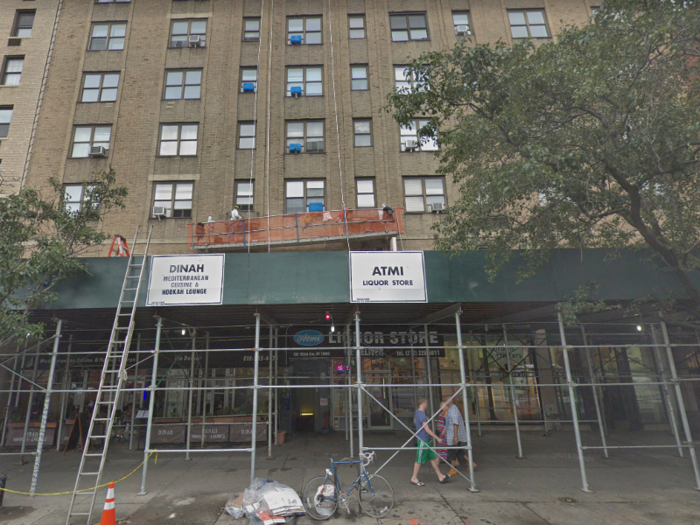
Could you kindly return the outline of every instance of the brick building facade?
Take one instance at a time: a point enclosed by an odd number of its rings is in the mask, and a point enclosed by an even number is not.
[[[412,139],[384,110],[387,95],[402,79],[400,66],[422,52],[450,47],[468,30],[476,43],[510,41],[524,31],[532,36],[551,35],[563,23],[587,23],[591,14],[590,0],[295,0],[273,2],[269,0],[67,0],[64,4],[28,179],[29,185],[45,189],[49,176],[56,176],[67,185],[67,198],[79,206],[80,187],[94,171],[112,167],[129,191],[127,208],[106,218],[106,230],[130,237],[137,225],[154,225],[153,253],[188,252],[187,222],[227,219],[234,204],[239,203],[244,217],[288,214],[321,199],[326,210],[382,205],[406,207],[404,249],[431,249],[435,234],[429,229],[436,218],[429,205],[453,202],[456,196],[451,180],[420,179],[434,174],[438,164],[430,142],[417,141],[415,152],[404,151]],[[353,249],[387,248],[388,240],[353,242]],[[309,249],[343,249],[344,243],[313,243]],[[154,204],[168,208],[165,218],[153,217]],[[298,144],[302,151],[292,153],[289,146]],[[29,2],[11,1],[19,9]],[[253,207],[248,212],[251,187]]]

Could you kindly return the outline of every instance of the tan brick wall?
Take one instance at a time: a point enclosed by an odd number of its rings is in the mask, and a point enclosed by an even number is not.
[[[0,194],[16,193],[20,187],[25,165],[43,77],[59,0],[45,0],[28,2],[23,0],[1,0],[0,5],[0,68],[4,67],[6,57],[24,57],[24,66],[20,84],[16,86],[0,86],[0,107],[13,106],[13,114],[8,137],[0,140],[0,152],[2,184]],[[20,45],[9,45],[17,10],[36,10],[32,37],[11,40]]]
[[[113,166],[121,183],[130,189],[127,209],[107,217],[105,229],[131,237],[136,226],[154,226],[154,253],[188,252],[186,219],[150,220],[154,181],[192,180],[195,184],[193,221],[226,218],[234,202],[235,180],[255,181],[255,216],[284,213],[284,180],[299,178],[320,178],[326,181],[326,208],[340,210],[344,206],[356,207],[355,177],[375,177],[377,203],[403,207],[403,176],[434,174],[439,162],[431,152],[400,153],[398,124],[382,109],[394,85],[393,66],[401,64],[425,51],[446,48],[455,44],[451,10],[469,10],[475,40],[479,43],[510,39],[506,9],[528,7],[545,8],[550,29],[556,29],[561,23],[587,23],[592,1],[581,0],[333,0],[330,7],[326,0],[275,1],[273,14],[269,0],[219,1],[134,0],[128,4],[99,5],[90,0],[66,1],[37,136],[37,150],[30,169],[30,184],[45,189],[48,175],[57,175],[67,182],[85,181],[91,171]],[[160,123],[199,122],[199,154],[193,158],[161,158],[157,156]],[[68,159],[74,124],[113,124],[110,159]],[[324,119],[326,154],[286,154],[285,121],[297,119]],[[165,68],[203,67],[204,73],[201,101],[162,101]],[[117,103],[78,104],[83,71],[122,71]],[[285,98],[286,66],[322,65],[324,97]],[[427,13],[430,41],[391,43],[389,12],[423,11]],[[206,49],[167,49],[171,20],[180,18],[206,18],[208,22]],[[128,21],[125,51],[87,51],[91,21]],[[286,46],[287,16],[322,15],[323,45]],[[405,217],[404,249],[428,249],[432,247],[434,214],[418,214]],[[352,118],[372,118],[373,148],[354,148]],[[257,119],[256,151],[238,150],[238,122]],[[258,96],[240,93],[240,67],[257,65],[259,51]],[[242,42],[243,16],[259,16],[263,6],[261,42]],[[359,92],[350,89],[350,64],[368,64],[370,91]],[[348,14],[365,14],[367,40],[348,40]],[[345,242],[272,249],[345,249]],[[387,248],[388,241],[352,242],[353,249]],[[268,119],[267,91],[270,87],[269,156],[265,148]],[[448,204],[456,199],[455,189],[448,179]],[[331,23],[334,52],[331,56]],[[335,74],[335,99],[333,93],[333,70]],[[338,159],[339,144],[342,182]],[[338,110],[336,132],[335,104]]]

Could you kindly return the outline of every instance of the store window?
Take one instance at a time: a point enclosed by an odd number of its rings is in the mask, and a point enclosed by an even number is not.
[[[295,181],[286,181],[285,190],[286,188],[286,208],[285,212],[289,214],[296,213],[304,213],[309,211],[309,205],[313,203],[320,203],[325,210],[325,181],[321,180],[299,180]]]

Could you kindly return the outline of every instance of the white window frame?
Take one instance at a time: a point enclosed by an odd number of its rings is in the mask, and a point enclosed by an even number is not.
[[[236,191],[235,204],[240,210],[249,211],[253,211],[254,207],[254,190],[255,182],[250,180],[238,180],[236,183]]]
[[[155,182],[153,188],[153,207],[158,206],[164,206],[166,209],[166,218],[180,219],[191,219],[193,210],[194,185],[193,181],[181,182]],[[160,186],[164,191],[167,186],[170,186],[170,198],[164,198],[161,193],[160,199],[158,192]],[[189,192],[189,198],[184,198],[187,194],[180,194],[178,199],[178,190],[186,192]],[[178,203],[189,203],[189,207],[178,207]],[[157,218],[153,214],[153,208],[151,208],[151,218]]]
[[[356,180],[357,208],[366,208],[370,209],[377,208],[376,201],[376,193],[375,195],[376,186],[374,178],[360,178]],[[364,202],[369,195],[371,195],[371,202]],[[371,185],[371,191],[367,191],[367,184]]]
[[[124,50],[125,44],[127,22],[101,22],[99,23],[93,23],[89,40],[88,51],[119,51]],[[92,43],[104,40],[104,48],[94,48]],[[95,34],[102,32],[97,29],[107,27],[106,34]]]
[[[302,39],[301,45],[323,45],[323,20],[321,15],[316,15],[314,16],[291,16],[287,18],[287,44],[291,46],[291,36],[296,35],[300,35]],[[302,30],[291,30],[291,22],[301,20],[302,20]],[[309,21],[314,21],[319,20],[319,30],[314,29],[309,30],[307,26]],[[315,41],[318,34],[319,40],[310,43],[308,42],[310,34],[313,35]]]
[[[441,177],[430,176],[416,177],[411,176],[403,178],[405,205],[405,213],[429,213],[428,205],[434,202],[441,202],[444,208],[446,204],[445,178]],[[441,187],[441,192],[436,192],[434,187],[439,180]],[[420,183],[420,191],[416,186]],[[427,186],[434,186],[430,188]]]
[[[291,87],[302,87],[302,96],[323,96],[323,66],[300,66],[298,67],[287,67],[286,97],[291,97]],[[298,72],[301,71],[300,81],[297,79],[291,80],[290,76],[292,72]],[[309,94],[309,87],[317,87],[320,86],[320,93],[313,93]],[[310,72],[314,73],[312,80],[309,80]],[[316,73],[319,73],[318,77],[321,80],[317,80]]]
[[[81,125],[79,126],[74,126],[71,152],[70,158],[90,158],[90,149],[93,147],[103,146],[109,153],[112,127],[111,125]],[[85,140],[85,130],[89,130],[89,140]],[[105,133],[109,134],[105,137]]]
[[[326,211],[325,198],[326,194],[325,189],[325,179],[298,179],[294,180],[285,180],[285,214],[298,213],[304,213],[308,212],[308,207],[310,203],[319,202],[323,203],[323,210]],[[303,211],[289,211],[289,199],[303,200]],[[309,189],[317,193],[320,188],[321,196],[315,195],[309,195]],[[300,195],[299,191],[300,186],[302,190]],[[290,196],[290,187],[293,191]]]
[[[120,72],[85,72],[83,79],[80,103],[114,102],[117,100],[118,88],[120,80]],[[87,94],[96,94],[95,100],[86,100]],[[95,85],[94,80],[98,80]],[[116,76],[116,84],[114,81]]]
[[[199,123],[162,123],[160,126],[160,134],[158,154],[159,157],[192,157],[197,155],[199,132]],[[175,153],[164,153],[164,148],[166,145],[171,146],[175,144]],[[183,128],[186,128],[187,138],[183,138]],[[194,128],[195,138],[191,138],[191,133]],[[187,148],[185,153],[182,152],[183,144]],[[176,127],[176,134],[173,139],[172,133]],[[171,133],[166,139],[166,132]],[[194,145],[194,151],[191,150],[192,145]]]

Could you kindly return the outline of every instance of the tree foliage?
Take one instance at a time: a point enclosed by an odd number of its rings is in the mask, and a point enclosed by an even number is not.
[[[700,60],[700,4],[678,0],[607,0],[590,24],[583,27],[564,27],[551,42],[484,45],[462,42],[452,49],[424,54],[410,64],[409,71],[423,88],[410,92],[406,90],[391,93],[388,109],[402,126],[419,116],[430,116],[430,123],[420,131],[422,135],[439,134],[440,173],[454,178],[460,193],[436,227],[440,234],[439,248],[450,251],[488,249],[492,278],[515,249],[523,249],[528,262],[520,271],[527,276],[557,248],[637,247],[649,250],[666,270],[673,272],[698,310],[700,295],[687,274],[700,266]]]
[[[106,214],[115,209],[124,207],[123,200],[127,194],[126,188],[114,186],[115,176],[114,171],[95,173],[85,186],[82,207],[76,211],[68,210],[63,201],[63,187],[57,180],[50,179],[53,195],[45,199],[36,189],[24,188],[17,194],[0,197],[0,346],[12,340],[22,340],[27,337],[36,338],[42,333],[42,325],[30,321],[30,311],[47,305],[55,299],[54,287],[68,276],[86,271],[86,266],[78,257],[104,242],[110,236],[100,228],[100,224]]]

